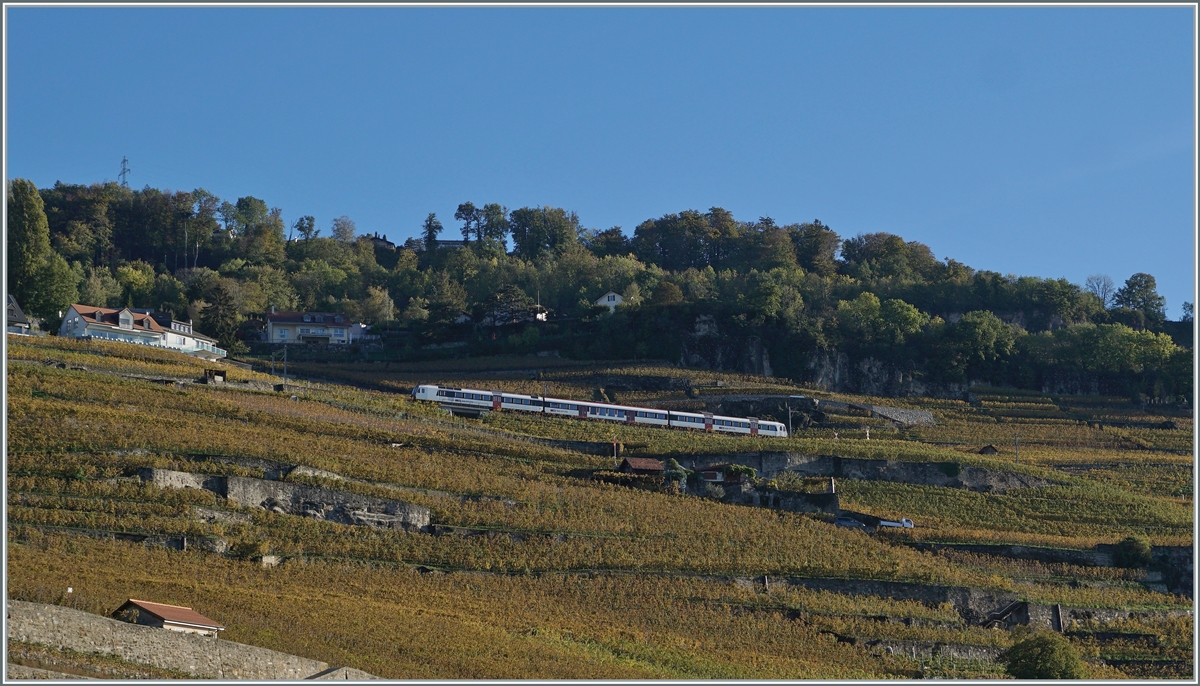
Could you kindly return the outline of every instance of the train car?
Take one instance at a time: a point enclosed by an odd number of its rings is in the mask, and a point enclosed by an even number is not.
[[[493,410],[521,411],[592,420],[711,432],[776,437],[787,437],[787,431],[782,423],[751,418],[733,417],[701,413],[681,412],[597,402],[590,402],[510,393],[492,390],[446,387],[430,384],[414,386],[412,397],[416,400],[436,402],[450,409],[472,413]]]

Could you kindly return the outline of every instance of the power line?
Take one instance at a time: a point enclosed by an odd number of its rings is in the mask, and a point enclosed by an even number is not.
[[[128,162],[127,157],[123,156],[121,172],[119,174],[120,182],[122,186],[128,188],[127,177],[128,173],[132,170],[128,166]]]

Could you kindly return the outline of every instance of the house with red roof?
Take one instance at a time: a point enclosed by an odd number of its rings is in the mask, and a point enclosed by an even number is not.
[[[218,632],[225,630],[224,626],[196,612],[192,608],[134,599],[129,599],[111,614],[113,618],[141,625],[157,627],[185,633],[194,633],[216,637]]]
[[[170,348],[189,354],[212,360],[223,358],[228,353],[215,345],[215,340],[194,331],[190,324],[167,319],[166,328],[154,315],[153,311],[127,308],[116,309],[72,304],[64,315],[58,334],[62,337],[103,339]]]

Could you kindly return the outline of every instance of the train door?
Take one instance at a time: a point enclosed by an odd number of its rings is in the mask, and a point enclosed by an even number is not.
[[[758,418],[752,417],[748,417],[750,425],[750,435],[755,436],[759,435],[759,422]]]
[[[491,394],[492,405],[492,409],[497,411],[501,409],[502,396],[500,391],[492,391]]]
[[[704,430],[707,432],[714,432],[713,414],[709,413],[704,413]]]
[[[578,405],[578,417],[582,419],[586,419],[587,417],[588,406],[584,405]]]
[[[636,411],[629,410],[625,410],[625,420],[627,424],[635,424]]]

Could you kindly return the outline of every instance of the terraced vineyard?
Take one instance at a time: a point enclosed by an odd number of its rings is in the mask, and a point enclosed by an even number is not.
[[[1007,628],[1038,622],[1055,605],[1064,634],[1081,650],[1095,679],[1192,675],[1192,417],[1176,409],[1131,407],[1127,399],[1061,398],[981,388],[968,400],[863,398],[815,392],[770,379],[647,365],[581,365],[553,358],[445,361],[423,365],[293,363],[287,391],[275,392],[276,376],[231,368],[226,384],[191,384],[210,363],[135,346],[9,337],[7,501],[10,597],[109,613],[130,596],[190,606],[226,624],[226,638],[396,678],[776,678],[990,677],[1004,674],[994,655],[1014,641]],[[936,464],[941,473],[1014,474],[1036,485],[990,491],[900,480],[836,478],[840,508],[864,515],[913,518],[916,528],[868,533],[832,526],[832,514],[751,506],[696,489],[635,490],[591,477],[613,467],[612,442],[626,455],[751,463],[763,450],[803,465],[808,458],[908,465]],[[902,428],[855,410],[825,412],[789,439],[734,437],[502,413],[466,420],[403,393],[418,381],[588,399],[599,392],[627,403],[697,407],[727,394],[804,395],[825,401],[931,410],[936,426]],[[353,497],[427,507],[429,526],[379,524],[387,518],[336,519]],[[1150,564],[1116,567],[1111,546],[1132,535],[1154,545]],[[755,480],[745,488],[813,490],[826,481],[781,471]],[[235,496],[232,484],[307,495],[293,503]],[[56,664],[66,658],[35,646],[18,646],[29,658]],[[1187,565],[1187,592],[1172,574]],[[1042,550],[1024,558],[1014,548]]]

